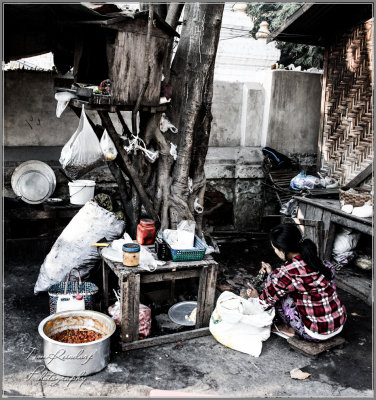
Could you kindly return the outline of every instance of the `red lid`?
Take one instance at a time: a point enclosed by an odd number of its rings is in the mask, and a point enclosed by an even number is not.
[[[141,219],[140,222],[141,225],[146,226],[144,227],[150,226],[150,227],[155,225],[155,222],[153,220],[149,219]]]

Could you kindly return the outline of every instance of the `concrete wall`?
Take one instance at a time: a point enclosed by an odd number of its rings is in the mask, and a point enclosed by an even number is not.
[[[78,125],[79,120],[75,114],[67,107],[59,119],[56,116],[56,108],[57,102],[54,97],[54,80],[58,75],[52,72],[43,72],[24,70],[5,71],[4,75],[4,146],[62,146],[66,143],[76,130]],[[100,120],[96,112],[87,111],[87,115],[90,116],[95,123],[100,123]]]
[[[210,141],[209,145],[215,147],[242,146],[260,146],[262,130],[265,95],[262,85],[258,83],[248,83],[226,82],[218,81],[214,83],[212,112],[213,116]]]
[[[220,192],[232,207],[232,221],[236,230],[255,230],[259,228],[263,194],[262,147],[268,145],[287,155],[302,156],[309,160],[317,153],[317,144],[320,109],[321,86],[320,82],[321,74],[286,71],[267,71],[252,72],[253,82],[237,82],[215,81],[212,107],[213,119],[209,150],[205,166],[209,190]],[[62,146],[67,142],[78,126],[78,117],[67,108],[59,120],[56,116],[56,102],[54,98],[53,81],[56,75],[49,72],[21,71],[5,71],[4,76],[4,137],[6,169],[4,194],[11,197],[10,176],[17,163],[32,159],[37,159],[48,162],[54,167],[60,187],[53,197],[67,194],[66,180],[58,170],[59,166],[58,161]],[[91,172],[89,177],[96,179],[98,187],[115,186],[109,169],[105,167]],[[95,113],[87,111],[97,124],[99,120]],[[130,113],[123,113],[126,120],[130,121]]]
[[[321,82],[322,74],[280,70],[272,72],[272,81],[270,99],[269,117],[267,131],[266,145],[276,149],[282,152],[301,153],[317,153],[318,137],[320,117],[321,95]]]

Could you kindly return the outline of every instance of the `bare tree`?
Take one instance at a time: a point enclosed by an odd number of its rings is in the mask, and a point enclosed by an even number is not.
[[[169,52],[164,71],[165,81],[170,83],[173,89],[171,104],[167,112],[168,119],[179,129],[177,134],[169,132],[161,133],[159,126],[161,113],[140,112],[139,137],[143,139],[147,146],[159,150],[159,159],[154,163],[150,163],[142,153],[138,152],[136,156],[128,155],[122,147],[122,143],[114,128],[108,113],[100,112],[102,123],[114,140],[119,153],[116,164],[128,176],[131,186],[121,197],[130,225],[130,233],[134,235],[135,222],[141,217],[142,205],[147,215],[160,221],[161,229],[170,227],[175,228],[177,223],[182,219],[196,220],[197,233],[202,237],[202,214],[200,209],[203,205],[206,182],[204,166],[209,140],[212,116],[211,111],[214,68],[224,4],[205,4],[195,3],[185,5],[181,36],[171,68],[169,64],[172,57],[173,39],[169,45]],[[171,3],[166,9],[162,7],[166,20],[175,29],[183,7],[183,3]],[[170,154],[171,142],[177,145],[177,156],[176,161]],[[133,115],[132,132],[136,130],[135,115],[138,110],[137,105]],[[120,113],[117,113],[126,132],[130,133],[123,120]],[[149,24],[153,9],[150,4],[149,9]]]

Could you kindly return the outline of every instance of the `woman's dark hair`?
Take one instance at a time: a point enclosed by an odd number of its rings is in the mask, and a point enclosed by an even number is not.
[[[327,280],[332,280],[330,269],[325,266],[318,256],[317,252],[317,248],[314,242],[309,239],[302,240],[302,235],[298,227],[293,224],[281,224],[271,229],[269,236],[273,246],[284,253],[286,258],[287,253],[300,253],[305,263],[314,270],[324,275]]]

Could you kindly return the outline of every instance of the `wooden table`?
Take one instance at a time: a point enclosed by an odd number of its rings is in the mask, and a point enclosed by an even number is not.
[[[298,202],[298,216],[292,220],[304,228],[304,236],[314,241],[318,248],[321,259],[331,260],[334,241],[337,233],[338,226],[350,228],[367,235],[373,236],[372,218],[361,218],[345,212],[341,210],[339,200],[335,200],[318,198],[313,199],[301,197],[294,197]],[[344,267],[336,272],[336,276],[337,286],[361,299],[371,306],[372,303],[372,280],[361,272],[353,271],[349,268]]]
[[[110,261],[101,255],[102,261],[103,287],[103,299],[106,310],[109,303],[108,275],[111,270],[117,277],[120,289],[120,312],[121,342],[122,350],[128,350],[168,343],[180,340],[203,336],[209,334],[208,326],[211,314],[214,308],[214,303],[217,273],[218,265],[211,256],[207,256],[201,261],[189,261],[177,262],[169,261],[164,265],[158,266],[156,271],[152,272],[144,270],[139,267],[124,267],[122,263]],[[196,324],[193,330],[139,340],[139,315],[140,293],[140,285],[144,283],[152,283],[157,282],[191,278],[198,277],[199,281]],[[101,254],[101,248],[98,252]]]
[[[301,218],[311,221],[321,221],[323,233],[321,238],[315,239],[320,241],[316,244],[320,246],[320,252],[323,258],[330,259],[336,231],[336,225],[347,227],[372,236],[373,235],[372,218],[361,218],[345,212],[341,210],[339,200],[323,199],[318,198],[312,199],[301,197],[294,197],[298,202],[298,219]]]

